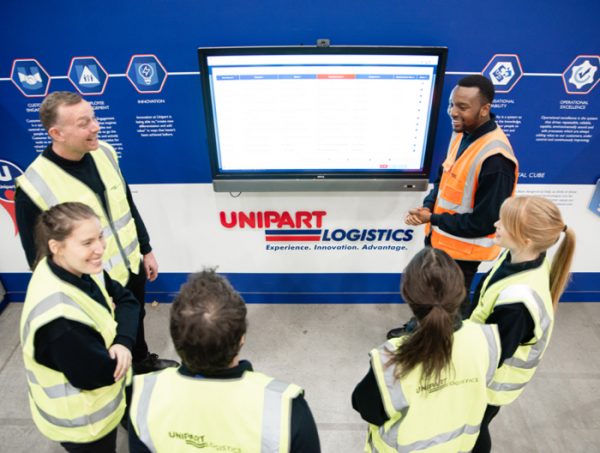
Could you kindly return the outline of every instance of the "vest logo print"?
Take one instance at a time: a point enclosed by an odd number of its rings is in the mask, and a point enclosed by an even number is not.
[[[184,440],[186,444],[198,448],[203,448],[207,447],[207,443],[206,443],[204,435],[199,435],[188,433],[182,433],[171,431],[169,433],[169,437]]]
[[[469,384],[476,384],[480,381],[478,377],[472,377],[470,378],[466,378],[459,380],[449,380],[446,378],[440,380],[436,382],[430,383],[421,384],[417,389],[417,394],[420,394],[421,392],[425,392],[429,394],[436,392],[445,388],[449,386],[453,386]]]
[[[399,251],[408,250],[404,243],[411,241],[414,233],[414,229],[378,228],[339,228],[331,229],[325,227],[327,211],[319,210],[312,211],[220,211],[219,216],[221,225],[227,229],[249,229],[264,230],[266,244],[265,249],[269,251],[297,250],[301,251],[316,250],[385,250]],[[391,242],[387,245],[379,244],[383,242]],[[365,243],[360,246],[356,243]]]
[[[242,449],[239,447],[228,445],[224,445],[216,444],[207,440],[205,435],[200,435],[189,433],[183,432],[169,431],[168,435],[172,439],[178,439],[185,442],[188,445],[200,449],[209,448],[213,451],[220,451],[234,453],[241,453]]]

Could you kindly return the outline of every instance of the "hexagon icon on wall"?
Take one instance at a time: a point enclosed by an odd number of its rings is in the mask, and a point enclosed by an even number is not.
[[[562,77],[566,92],[569,94],[587,94],[591,92],[600,80],[600,56],[596,55],[578,55],[571,63],[562,74]]]
[[[14,59],[10,77],[12,81],[22,94],[27,97],[45,97],[48,93],[50,82],[50,76],[37,60],[33,59]]]
[[[496,54],[488,63],[481,73],[491,80],[494,85],[496,93],[507,93],[511,91],[523,75],[523,70],[518,57],[516,54]]]
[[[149,54],[145,55],[133,55],[126,71],[126,76],[138,92],[143,94],[150,93],[160,93],[168,75],[167,71],[155,55]]]
[[[85,57],[76,57],[72,58],[68,73],[68,78],[80,94],[85,95],[100,95],[104,92],[108,79],[108,74],[96,58],[91,56]]]

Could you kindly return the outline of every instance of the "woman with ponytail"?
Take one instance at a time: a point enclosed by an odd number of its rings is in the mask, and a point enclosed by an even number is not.
[[[475,307],[470,319],[477,323],[498,325],[502,349],[500,365],[491,384],[488,397],[489,403],[482,422],[480,434],[473,452],[478,453],[491,451],[491,441],[488,426],[501,407],[514,401],[521,393],[533,376],[550,340],[559,300],[566,286],[575,249],[575,232],[564,223],[558,207],[548,199],[532,196],[522,196],[505,200],[500,211],[500,218],[496,223],[496,243],[505,249],[491,270],[481,281],[475,293]],[[546,256],[547,249],[558,243],[558,248],[551,263]]]
[[[103,233],[99,219],[91,208],[81,203],[70,202],[57,205],[40,214],[36,228],[37,256],[36,263],[28,288],[20,324],[21,342],[28,386],[29,403],[34,423],[44,436],[59,443],[69,452],[115,452],[117,426],[124,416],[126,407],[125,388],[131,381],[131,353],[136,337],[139,306],[133,295],[103,271],[102,257],[105,249]]]
[[[475,443],[487,402],[487,385],[496,370],[500,353],[498,332],[495,326],[462,321],[459,309],[465,297],[465,288],[461,270],[451,257],[440,249],[425,248],[414,257],[403,272],[401,282],[401,293],[417,320],[416,328],[404,336],[393,338],[378,348],[371,350],[371,369],[353,391],[352,405],[369,424],[365,451],[390,452],[429,452],[447,452],[470,451]]]

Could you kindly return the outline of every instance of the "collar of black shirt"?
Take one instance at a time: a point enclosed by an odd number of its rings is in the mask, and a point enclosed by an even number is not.
[[[57,277],[66,282],[73,285],[87,294],[91,294],[93,290],[94,283],[90,276],[84,273],[81,277],[76,276],[58,265],[57,265],[50,256],[47,260],[49,266],[51,270]]]
[[[105,309],[110,310],[105,299],[103,294],[100,289],[88,274],[84,274],[80,277],[73,274],[57,265],[50,256],[47,260],[49,266],[51,270],[57,277],[65,282],[74,286],[86,294],[105,308]]]
[[[523,262],[515,263],[511,263],[511,255],[509,251],[507,256],[502,265],[505,269],[509,270],[511,274],[527,270],[536,268],[542,265],[546,255],[546,252],[542,252],[538,257],[533,260]]]
[[[89,153],[86,153],[80,161],[66,159],[58,155],[53,149],[51,144],[43,151],[42,155],[46,158],[60,167],[64,168],[67,167],[72,167],[76,168],[85,167],[92,158]]]
[[[496,116],[494,113],[490,113],[490,120],[480,126],[474,131],[470,134],[464,133],[463,139],[468,140],[469,144],[473,142],[484,135],[494,130],[498,127],[496,121]]]
[[[213,379],[237,379],[241,377],[247,371],[253,371],[252,365],[249,361],[245,360],[240,360],[237,366],[220,370],[209,374],[200,374],[192,372],[185,364],[181,365],[178,370],[180,374],[190,377]]]

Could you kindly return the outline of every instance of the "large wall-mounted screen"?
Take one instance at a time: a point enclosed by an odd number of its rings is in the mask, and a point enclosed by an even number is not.
[[[216,191],[422,190],[427,186],[441,94],[447,49],[436,47],[267,47],[263,48],[199,48],[199,57],[214,187]]]

